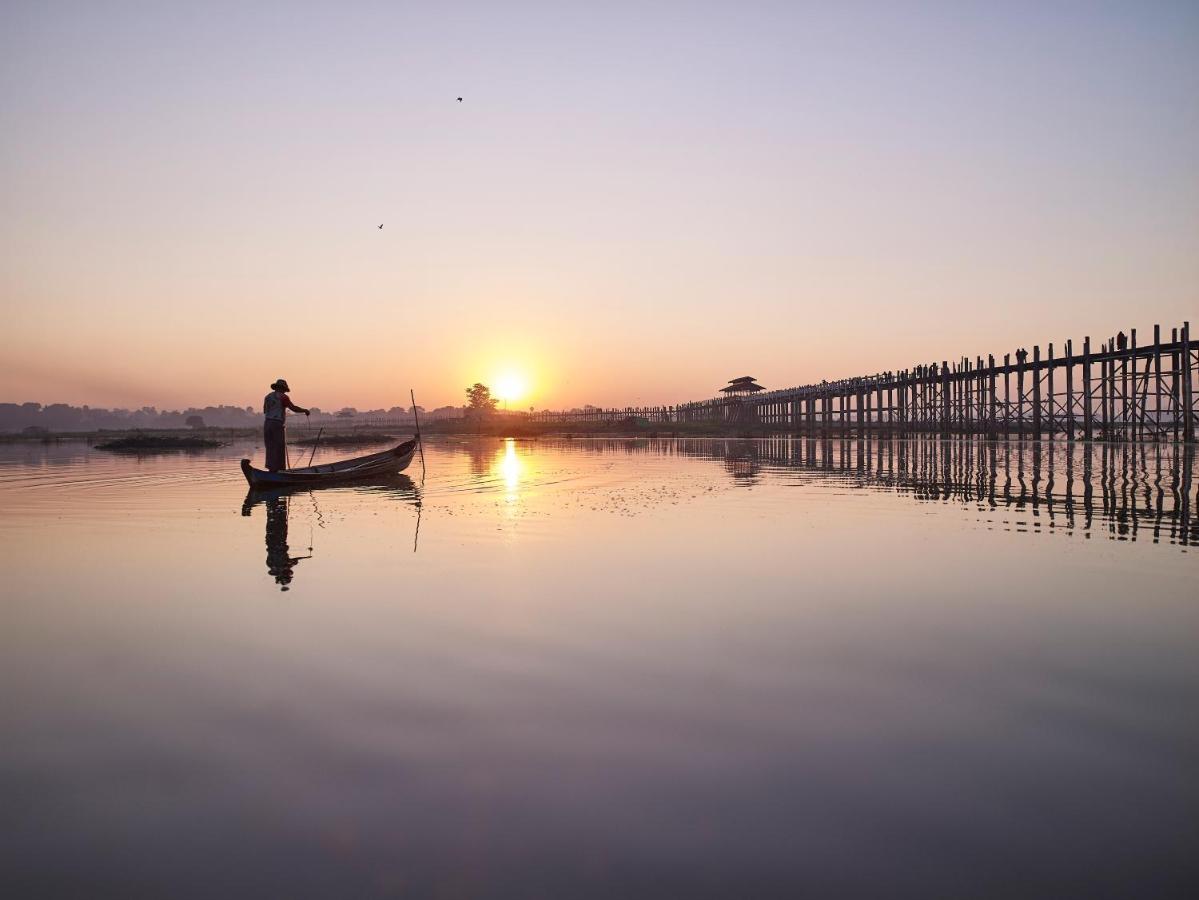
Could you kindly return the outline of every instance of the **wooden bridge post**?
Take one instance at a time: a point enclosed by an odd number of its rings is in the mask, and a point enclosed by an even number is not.
[[[1039,345],[1034,345],[1033,358],[1033,439],[1039,441],[1041,437],[1041,426],[1042,420],[1041,397],[1040,350]]]
[[[1154,432],[1160,439],[1161,425],[1161,409],[1164,383],[1161,362],[1161,331],[1160,324],[1154,324],[1154,376],[1155,380],[1154,407]]]
[[[1004,389],[1005,393],[1004,404],[1004,414],[1005,432],[1010,434],[1011,428],[1011,412],[1012,406],[1010,396],[1010,353],[1004,355]]]
[[[1066,343],[1066,411],[1068,438],[1072,440],[1075,435],[1075,413],[1073,383],[1073,373],[1074,363],[1072,339],[1068,339]]]
[[[942,427],[943,433],[947,435],[950,431],[951,421],[950,378],[949,365],[947,360],[943,360],[941,371],[942,397]]]
[[[1100,409],[1102,414],[1101,419],[1101,429],[1106,439],[1110,439],[1110,409],[1108,391],[1109,369],[1110,355],[1107,351],[1108,347],[1104,345],[1104,357],[1100,363]]]
[[[1024,436],[1025,405],[1025,393],[1024,382],[1026,362],[1026,358],[1022,355],[1017,358],[1017,396],[1018,435],[1022,440]]]
[[[1046,413],[1048,434],[1052,438],[1056,430],[1056,419],[1054,409],[1055,400],[1054,371],[1055,359],[1053,342],[1048,344],[1047,371],[1046,375],[1047,393]]]
[[[1176,348],[1171,351],[1172,369],[1171,404],[1173,416],[1173,424],[1172,428],[1174,440],[1179,440],[1181,436],[1182,417],[1181,402],[1181,376],[1180,353],[1177,349],[1180,345],[1178,327],[1173,327],[1171,334],[1171,343]]]
[[[911,432],[915,412],[915,408],[909,395],[910,386],[914,383],[915,373],[914,369],[904,371],[904,382],[899,389],[900,399],[900,404],[903,416],[904,428],[905,432]]]
[[[922,367],[922,374],[919,387],[920,418],[923,429],[932,431],[939,416],[936,407],[935,397],[936,393],[936,386],[933,380],[931,367]]]
[[[1083,366],[1082,371],[1084,408],[1083,406],[1084,426],[1084,436],[1087,441],[1092,440],[1093,434],[1092,394],[1091,381],[1091,365],[1090,342],[1089,336],[1085,336],[1083,346]]]
[[[966,375],[966,366],[965,361],[961,360],[954,366],[953,391],[953,401],[952,408],[958,431],[964,430],[966,426],[966,414],[965,389],[967,384]]]
[[[905,420],[908,432],[915,431],[918,414],[918,407],[916,401],[916,386],[919,375],[919,367],[914,367],[905,374],[907,374],[907,379],[902,387],[903,399],[903,404],[905,411]]]
[[[972,416],[971,412],[973,368],[968,358],[963,357],[959,367],[959,384],[957,400],[959,423],[960,428],[963,432],[967,432],[971,429]]]
[[[935,385],[932,379],[931,367],[925,366],[922,371],[919,387],[920,421],[923,430],[932,431],[938,414],[935,407]]]
[[[1183,323],[1181,336],[1183,425],[1183,440],[1189,444],[1195,440],[1192,392],[1191,348],[1189,333],[1189,321]]]
[[[1142,417],[1139,412],[1137,381],[1137,333],[1135,328],[1130,328],[1128,351],[1128,362],[1126,374],[1126,386],[1125,403],[1127,411],[1127,415],[1130,420],[1131,433],[1130,437],[1135,440],[1141,436],[1142,428]],[[1128,393],[1130,384],[1131,395]]]
[[[1117,419],[1116,412],[1116,375],[1115,338],[1110,338],[1108,344],[1107,362],[1108,366],[1108,377],[1106,383],[1108,387],[1107,402],[1108,407],[1107,418],[1109,440],[1115,434],[1114,425]]]
[[[976,358],[976,422],[980,425],[986,422],[987,415],[986,402],[987,375],[981,355]]]
[[[989,430],[993,434],[997,431],[996,408],[997,399],[996,394],[996,381],[995,360],[993,355],[989,354],[988,359],[989,385],[989,396],[988,400],[989,406]]]
[[[962,365],[961,387],[959,393],[959,398],[961,406],[962,429],[965,433],[971,431],[973,417],[972,413],[973,393],[973,368],[971,362],[964,358]]]
[[[967,358],[965,364],[966,373],[964,383],[965,387],[966,423],[968,429],[973,432],[975,427],[976,411],[976,403],[978,395],[978,370],[973,361]]]

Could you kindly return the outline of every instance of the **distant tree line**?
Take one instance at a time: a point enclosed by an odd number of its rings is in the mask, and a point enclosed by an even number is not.
[[[259,426],[262,421],[262,412],[257,407],[224,405],[178,410],[159,410],[151,405],[137,409],[112,409],[56,403],[45,405],[33,402],[19,403],[0,403],[0,432],[19,432],[29,429],[40,429],[49,432],[94,431],[105,429],[243,428]],[[352,425],[357,421],[384,418],[406,418],[412,415],[411,407],[396,407],[360,411],[350,406],[331,412],[312,407],[311,422],[326,425]],[[428,411],[418,405],[417,412],[430,419],[463,417],[463,407],[448,406]]]

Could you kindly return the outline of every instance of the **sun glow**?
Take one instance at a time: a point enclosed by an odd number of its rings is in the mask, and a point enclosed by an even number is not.
[[[528,387],[526,379],[521,374],[508,372],[496,378],[494,388],[494,396],[506,403],[518,401],[527,393]]]

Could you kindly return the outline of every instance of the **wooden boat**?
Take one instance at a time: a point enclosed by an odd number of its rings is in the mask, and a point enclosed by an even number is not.
[[[308,467],[270,472],[254,468],[248,459],[241,460],[241,468],[252,489],[291,486],[313,486],[371,478],[401,472],[408,466],[418,447],[419,439],[414,438],[385,451],[365,456]]]

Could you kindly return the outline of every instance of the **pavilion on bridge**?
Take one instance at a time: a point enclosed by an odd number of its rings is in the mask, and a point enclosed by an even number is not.
[[[764,391],[765,388],[756,383],[756,378],[752,376],[743,376],[729,381],[727,386],[719,391],[731,397],[748,396]]]

